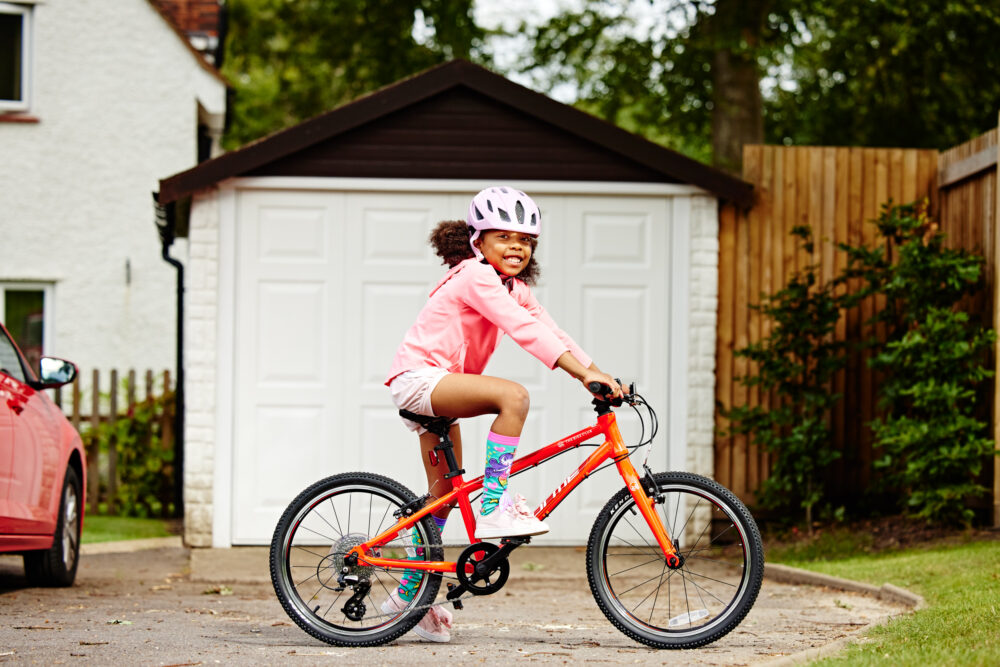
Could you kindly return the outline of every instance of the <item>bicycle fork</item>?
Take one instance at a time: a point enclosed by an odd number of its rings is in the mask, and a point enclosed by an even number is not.
[[[653,534],[663,554],[667,567],[674,569],[680,568],[683,562],[665,528],[661,522],[655,508],[656,502],[655,488],[647,492],[637,471],[628,456],[628,451],[624,444],[618,428],[616,422],[612,422],[607,425],[608,434],[614,445],[613,451],[617,468],[638,508]]]

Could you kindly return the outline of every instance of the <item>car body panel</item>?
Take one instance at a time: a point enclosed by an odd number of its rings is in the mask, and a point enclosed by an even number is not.
[[[44,392],[33,387],[29,383],[39,386],[35,377],[1,323],[0,336],[6,337],[0,343],[12,343],[22,362],[23,380],[0,370],[0,552],[14,552],[47,548],[52,545],[57,522],[66,470],[75,454],[80,463],[86,460],[79,435],[62,412]],[[85,491],[86,487],[86,466],[80,465],[78,471]]]

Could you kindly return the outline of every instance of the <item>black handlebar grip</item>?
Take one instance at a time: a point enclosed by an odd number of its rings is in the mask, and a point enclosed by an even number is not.
[[[594,381],[587,384],[587,388],[591,393],[596,394],[606,395],[611,393],[611,387],[601,382]]]

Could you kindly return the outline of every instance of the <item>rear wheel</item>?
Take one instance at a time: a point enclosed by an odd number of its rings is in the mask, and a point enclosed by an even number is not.
[[[346,553],[397,523],[393,513],[415,499],[414,494],[401,484],[383,476],[365,473],[347,473],[326,478],[306,489],[286,509],[275,530],[270,549],[270,574],[275,591],[288,616],[310,635],[330,644],[342,646],[372,646],[386,643],[402,635],[418,623],[427,610],[418,608],[434,602],[441,583],[441,574],[428,573],[422,576],[411,570],[419,581],[414,596],[400,608],[393,606],[383,608],[404,577],[405,568],[387,569],[353,565],[345,561]],[[379,549],[383,557],[441,561],[444,557],[441,547],[414,547],[413,536],[421,544],[439,544],[441,539],[436,525],[429,515]],[[343,587],[338,580],[341,575],[346,575]]]
[[[758,594],[764,571],[763,547],[758,528],[744,504],[720,484],[695,474],[671,472],[653,475],[661,499],[655,508],[682,561],[680,567],[669,567],[650,529],[627,488],[619,491],[601,511],[592,530],[588,546],[587,563],[589,583],[599,607],[617,628],[637,641],[659,648],[694,648],[715,641],[735,628],[750,610]]]
[[[57,523],[52,546],[48,549],[26,553],[23,557],[26,578],[33,586],[68,587],[74,583],[79,560],[81,525],[81,503],[82,493],[80,480],[72,466],[68,466],[65,474]]]

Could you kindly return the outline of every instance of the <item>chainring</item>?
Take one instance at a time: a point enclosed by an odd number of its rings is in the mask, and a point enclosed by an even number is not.
[[[501,549],[493,543],[481,542],[469,546],[461,553],[456,562],[456,575],[461,584],[470,592],[475,595],[486,595],[491,594],[501,589],[509,578],[510,566],[509,561],[505,558],[495,563],[490,571],[484,571],[483,561]]]

